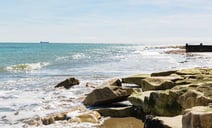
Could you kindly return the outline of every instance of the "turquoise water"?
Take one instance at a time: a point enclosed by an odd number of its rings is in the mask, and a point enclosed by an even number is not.
[[[190,56],[185,54],[183,55],[172,55],[164,54],[164,51],[173,49],[167,48],[156,48],[149,46],[147,47],[143,44],[84,44],[74,43],[70,44],[56,43],[43,44],[37,43],[0,43],[0,80],[6,80],[16,78],[36,77],[57,76],[77,76],[86,78],[91,79],[94,77],[108,77],[121,76],[135,73],[146,72],[150,72],[164,70],[168,70],[176,68],[191,67],[198,67],[210,66],[210,59],[206,59],[211,55],[204,55]]]
[[[0,55],[0,59],[1,63],[0,64],[1,68],[4,68],[6,66],[14,65],[18,64],[33,63],[48,62],[52,64],[50,65],[54,65],[58,63],[62,63],[63,62],[58,62],[59,60],[64,61],[68,61],[72,64],[74,59],[81,59],[81,57],[96,57],[100,56],[104,54],[112,54],[116,51],[110,51],[111,49],[110,50],[111,45],[97,44],[29,44],[11,43],[13,44],[7,43],[9,44],[0,44],[0,50],[1,48]],[[104,51],[110,53],[101,53],[102,50],[106,50]],[[74,58],[74,55],[76,55],[76,58]],[[99,52],[98,55],[95,53]],[[70,57],[73,55],[73,58]]]
[[[120,61],[114,57],[121,56],[127,54],[132,50],[128,47],[132,47],[134,45],[112,44],[42,44],[14,43],[0,43],[0,66],[1,74],[2,78],[8,76],[13,75],[17,75],[17,77],[23,77],[27,75],[28,77],[34,75],[66,75],[71,73],[79,69],[99,64],[102,64],[114,61]]]

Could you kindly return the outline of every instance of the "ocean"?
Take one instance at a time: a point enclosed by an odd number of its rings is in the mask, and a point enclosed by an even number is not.
[[[85,87],[86,82],[100,83],[115,77],[121,78],[122,77],[140,73],[147,73],[185,68],[200,67],[212,67],[212,53],[203,53],[187,54],[183,53],[179,54],[167,54],[166,51],[178,49],[174,47],[165,47],[168,45],[130,44],[90,44],[72,43],[68,44],[62,43],[50,43],[46,44],[34,43],[0,43],[0,127],[22,127],[25,125],[22,121],[23,119],[32,117],[36,115],[41,116],[41,117],[53,112],[58,112],[82,104],[76,99],[92,90]],[[74,77],[80,80],[80,85],[74,87],[70,90],[61,90],[53,88],[55,85],[69,77]],[[55,124],[55,127],[60,127],[65,124]],[[52,127],[50,126],[41,126],[44,127]]]

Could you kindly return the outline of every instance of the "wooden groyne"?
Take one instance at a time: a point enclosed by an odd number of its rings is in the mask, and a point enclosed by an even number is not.
[[[186,44],[186,48],[185,46],[186,49],[186,52],[212,52],[212,45],[203,45],[201,42],[200,45],[192,45]]]

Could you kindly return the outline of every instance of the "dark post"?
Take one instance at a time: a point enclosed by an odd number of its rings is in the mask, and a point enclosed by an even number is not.
[[[186,52],[189,52],[188,47],[188,43],[186,43],[186,47],[184,48],[186,48]]]
[[[212,52],[212,45],[203,45],[203,43],[201,43],[198,45],[188,45],[188,43],[186,43],[186,52]]]

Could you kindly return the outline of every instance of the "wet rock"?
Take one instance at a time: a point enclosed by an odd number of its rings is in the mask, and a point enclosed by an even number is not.
[[[63,88],[68,89],[75,85],[79,85],[80,84],[79,80],[73,77],[70,78],[65,80],[55,86],[55,88],[61,87],[65,87]]]
[[[47,116],[43,118],[42,117],[42,122],[44,125],[48,125],[54,123],[55,121],[64,120],[66,119],[66,116],[67,112],[63,112],[59,113],[54,113]]]
[[[114,86],[105,86],[107,87],[103,87],[95,89],[90,93],[87,96],[83,102],[86,106],[94,106],[110,104],[112,103],[126,100],[128,96],[132,93],[133,90],[131,89],[125,89],[120,87]]]
[[[133,117],[126,117],[124,118],[112,118],[106,119],[100,127],[101,128],[143,128],[144,125],[142,121]]]
[[[129,76],[131,77],[122,78],[122,83],[126,83],[131,84],[141,85],[141,80],[146,78],[151,76],[148,74],[136,74],[138,75]]]
[[[90,112],[78,113],[79,114],[73,117],[70,117],[68,116],[69,120],[68,118],[68,122],[75,122],[80,123],[84,122],[91,123],[99,123],[99,118],[100,120],[101,116],[97,111],[88,111]],[[70,114],[66,114],[68,115]]]
[[[76,112],[83,112],[87,111],[87,110],[84,105],[79,106],[73,107],[68,110],[63,112],[53,113],[49,114],[41,119],[43,124],[45,125],[49,125],[51,124],[56,122],[54,121],[61,121],[66,120],[70,117],[68,117],[70,113],[78,111]],[[73,117],[76,116],[75,114]]]
[[[185,111],[185,114],[183,115],[182,122],[182,128],[212,128],[212,108],[211,108],[207,106],[196,106],[198,107],[194,107]]]
[[[172,88],[175,86],[175,83],[168,79],[162,78],[152,77],[148,77],[150,78],[146,78],[142,80],[141,81],[141,87],[143,91],[154,90],[164,90]]]

